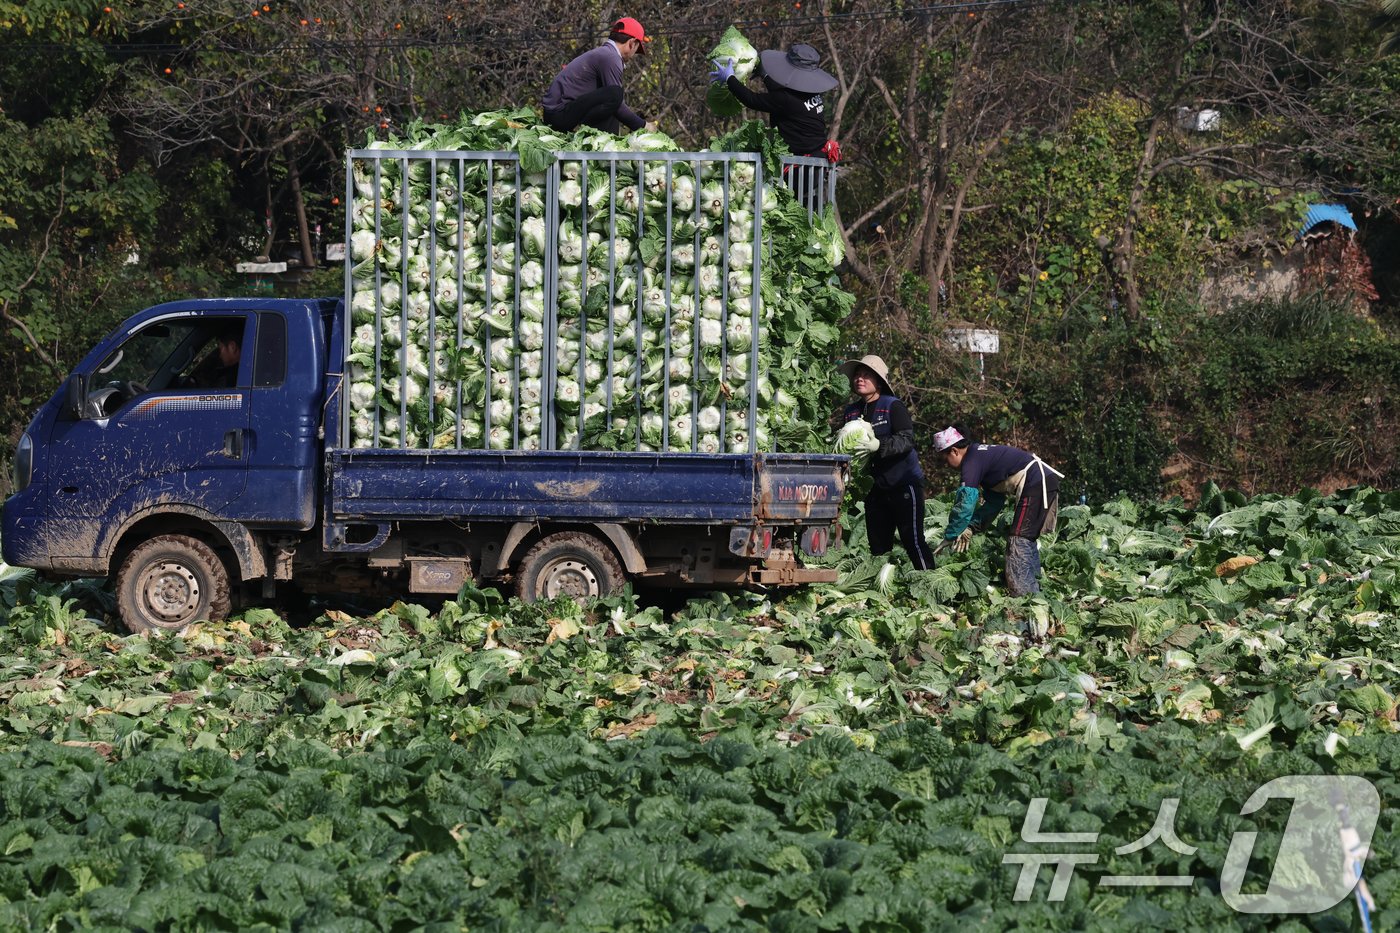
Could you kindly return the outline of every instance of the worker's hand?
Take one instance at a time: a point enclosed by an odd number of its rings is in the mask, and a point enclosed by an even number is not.
[[[658,122],[659,121],[654,120],[645,122],[643,129],[643,132],[654,133],[659,131]]]
[[[872,436],[862,443],[862,448],[868,453],[873,453],[878,452],[880,445],[880,440]]]
[[[729,78],[734,76],[735,72],[735,60],[731,57],[725,63],[721,63],[718,59],[714,60],[715,69],[709,72],[709,76],[712,82],[719,83],[726,83]]]
[[[973,535],[972,528],[967,528],[954,539],[952,543],[953,550],[957,553],[966,553]]]

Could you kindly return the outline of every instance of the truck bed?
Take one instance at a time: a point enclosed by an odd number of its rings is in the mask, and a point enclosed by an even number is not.
[[[737,524],[742,523],[836,521],[844,487],[845,456],[816,454],[697,454],[640,452],[332,449],[327,453],[328,516],[337,521],[419,519],[527,520]]]

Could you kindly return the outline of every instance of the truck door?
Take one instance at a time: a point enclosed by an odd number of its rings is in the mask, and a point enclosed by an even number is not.
[[[248,381],[252,366],[242,348],[251,316],[242,314],[177,314],[148,321],[130,334],[87,376],[89,392],[80,419],[56,421],[51,442],[50,516],[70,531],[53,542],[52,556],[91,556],[99,552],[99,544],[128,517],[153,506],[179,504],[216,515],[244,492],[247,476],[246,440],[250,407]]]
[[[279,526],[309,529],[315,521],[315,497],[321,441],[319,435],[324,366],[320,316],[261,311],[256,315],[256,336],[249,398],[250,414],[248,442],[245,446],[248,479],[245,493],[226,510],[228,519],[268,527]]]

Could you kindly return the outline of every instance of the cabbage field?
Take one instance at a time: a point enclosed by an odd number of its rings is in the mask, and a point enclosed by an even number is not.
[[[1044,594],[1011,600],[998,587],[1002,540],[993,532],[925,574],[868,557],[859,527],[834,561],[842,579],[779,598],[752,593],[699,596],[669,616],[626,595],[590,604],[522,604],[475,589],[432,609],[402,602],[367,616],[331,609],[296,625],[263,608],[174,635],[124,636],[99,589],[45,585],[10,569],[1,584],[0,929],[313,929],[844,930],[1217,928],[1361,930],[1400,926],[1397,693],[1400,689],[1400,494],[1365,489],[1252,498],[1207,489],[1199,504],[1066,506],[1044,552]],[[1262,891],[1274,873],[1297,880],[1298,865],[1273,864],[1288,806],[1241,815],[1245,799],[1268,780],[1294,774],[1361,775],[1376,787],[1383,807],[1365,874],[1374,909],[1347,898],[1325,913],[1291,917],[1237,913],[1223,899],[1219,878],[1234,833],[1259,832],[1246,887]],[[1003,857],[1034,850],[1021,837],[1034,798],[1047,798],[1041,831],[1093,834],[1058,901],[1045,868],[1032,895],[1017,901],[1018,866]],[[1178,846],[1128,844],[1146,837],[1171,797]],[[1109,887],[1109,875],[1193,877],[1187,886]],[[948,504],[930,501],[929,532],[942,527]]]

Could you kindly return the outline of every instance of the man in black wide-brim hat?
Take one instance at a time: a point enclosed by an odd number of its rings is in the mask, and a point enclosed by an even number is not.
[[[837,87],[838,80],[820,67],[820,56],[815,48],[806,44],[794,44],[787,51],[767,50],[760,53],[760,71],[768,93],[753,93],[734,75],[734,60],[715,61],[715,70],[709,73],[712,81],[723,82],[744,107],[770,114],[771,123],[795,155],[831,157],[828,151],[823,94]]]

